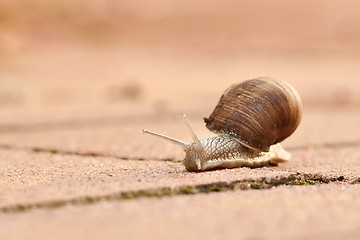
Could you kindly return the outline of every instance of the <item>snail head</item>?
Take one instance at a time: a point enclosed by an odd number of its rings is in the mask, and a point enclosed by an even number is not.
[[[148,134],[159,137],[165,140],[175,144],[181,147],[184,152],[185,150],[186,156],[184,160],[185,161],[188,159],[195,159],[194,163],[198,169],[201,169],[201,162],[200,157],[199,157],[204,150],[204,147],[195,133],[192,128],[185,114],[183,114],[182,117],[189,131],[192,138],[193,142],[185,142],[165,135],[151,131],[147,130],[142,130],[142,132]]]

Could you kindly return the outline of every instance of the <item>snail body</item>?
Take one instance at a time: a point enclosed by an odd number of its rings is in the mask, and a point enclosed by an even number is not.
[[[179,145],[186,153],[183,163],[187,171],[202,171],[221,168],[250,167],[261,167],[282,162],[289,160],[291,155],[283,149],[280,143],[294,132],[301,120],[302,108],[300,97],[294,88],[286,82],[269,78],[259,78],[249,80],[230,86],[221,97],[213,112],[208,118],[204,118],[207,129],[219,135],[201,140],[200,141],[192,129],[185,115],[182,115],[194,142],[188,143],[157,133],[145,130],[142,132],[155,135]]]

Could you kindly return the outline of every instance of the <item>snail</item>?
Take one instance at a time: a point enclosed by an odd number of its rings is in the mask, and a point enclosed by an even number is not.
[[[252,168],[278,164],[289,160],[291,156],[279,143],[291,135],[299,125],[302,114],[302,105],[300,97],[296,90],[292,86],[286,82],[269,78],[262,77],[241,82],[233,85],[226,89],[214,110],[208,118],[204,118],[204,122],[209,130],[218,135],[201,140],[200,141],[192,129],[185,115],[183,115],[184,121],[191,135],[193,142],[187,143],[152,131],[144,130],[142,132],[160,137],[178,145],[185,151],[186,155],[183,160],[183,164],[188,171],[202,171],[225,168],[246,167]]]

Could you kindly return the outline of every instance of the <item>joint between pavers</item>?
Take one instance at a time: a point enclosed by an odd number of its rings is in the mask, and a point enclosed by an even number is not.
[[[181,114],[177,111],[170,111],[168,110],[159,117],[158,114],[145,113],[141,114],[124,116],[111,116],[99,118],[94,118],[74,119],[46,121],[34,123],[20,124],[4,124],[0,125],[0,133],[33,133],[46,131],[72,129],[77,128],[90,128],[96,126],[110,126],[108,125],[117,126],[120,124],[139,122],[143,123],[145,118],[148,121],[172,121],[176,118],[180,118]],[[189,115],[194,116],[203,116],[199,111],[189,110],[191,111],[187,111]]]
[[[90,205],[105,201],[117,201],[134,200],[144,198],[158,198],[185,195],[205,194],[209,193],[230,191],[243,190],[262,190],[280,186],[296,186],[319,185],[334,182],[349,182],[344,176],[332,177],[327,177],[317,174],[298,173],[300,172],[284,177],[266,177],[255,180],[251,179],[245,180],[240,180],[229,182],[215,182],[206,184],[190,185],[185,185],[172,188],[166,187],[133,191],[119,192],[111,194],[96,196],[85,196],[77,198],[65,200],[58,200],[43,202],[28,204],[20,204],[5,206],[0,208],[0,214],[21,213],[37,209],[56,209],[70,205],[76,206],[81,205]],[[360,184],[360,179],[350,182],[350,184]]]
[[[9,145],[5,145],[0,145],[0,149],[15,150],[28,151],[36,153],[45,153],[65,155],[71,155],[83,157],[106,157],[118,159],[122,160],[153,161],[166,161],[170,162],[179,163],[180,161],[179,159],[171,158],[153,158],[149,159],[145,157],[140,157],[122,156],[107,154],[96,152],[80,152],[64,150],[57,149],[53,148],[39,147],[16,147]],[[329,143],[317,144],[306,146],[296,146],[287,148],[288,150],[293,151],[300,151],[312,149],[334,148],[338,148],[353,147],[360,146],[360,140],[358,141],[353,141],[337,143]]]
[[[15,147],[8,145],[0,145],[0,149],[24,151],[28,151],[34,153],[45,153],[62,155],[66,155],[84,157],[102,157],[113,158],[123,160],[147,161],[166,161],[175,162],[175,163],[179,162],[178,160],[170,158],[156,158],[148,159],[140,157],[133,157],[135,158],[124,156],[120,156],[108,154],[99,153],[95,152],[83,152],[69,151],[56,149],[52,148],[32,147],[26,148],[28,147]]]

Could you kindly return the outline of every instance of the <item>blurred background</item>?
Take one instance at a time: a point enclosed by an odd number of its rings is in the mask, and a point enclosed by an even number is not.
[[[233,83],[259,76],[269,76],[289,81],[299,90],[306,107],[358,107],[360,102],[359,92],[360,60],[360,2],[355,0],[296,0],[292,1],[278,0],[207,1],[203,0],[184,1],[180,0],[66,0],[58,1],[36,0],[0,0],[0,107],[2,114],[1,122],[28,121],[46,118],[50,115],[55,119],[109,116],[143,112],[160,113],[169,111],[209,113],[226,87]]]

